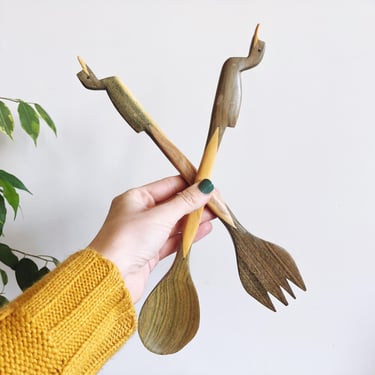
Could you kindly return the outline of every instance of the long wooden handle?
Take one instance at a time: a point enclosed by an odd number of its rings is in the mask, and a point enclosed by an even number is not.
[[[195,178],[195,182],[201,181],[201,180],[206,178],[210,178],[216,157],[219,145],[219,129],[218,127],[209,140],[205,148],[199,168]],[[197,232],[200,222],[204,207],[203,207],[189,214],[186,219],[182,234],[182,246],[183,256],[186,257],[190,250],[192,244]]]
[[[260,41],[257,36],[259,25],[257,25],[251,44],[248,57],[231,57],[226,60],[222,68],[219,79],[212,111],[211,120],[205,150],[195,180],[197,182],[204,178],[210,178],[217,152],[226,127],[232,127],[236,126],[241,104],[241,98],[242,94],[241,85],[241,72],[257,65],[262,59],[264,52],[264,42]],[[187,217],[182,235],[182,246],[184,258],[188,254],[199,226],[203,209],[202,208],[190,214]]]
[[[197,170],[185,155],[174,145],[148,114],[120,78],[114,76],[102,79],[98,79],[93,72],[81,58],[78,59],[83,69],[77,75],[77,76],[85,88],[93,90],[105,90],[115,107],[128,124],[137,132],[145,131],[168,159],[179,172],[186,182],[190,184],[194,183]],[[222,220],[230,226],[234,226],[234,221],[230,212],[221,196],[215,191],[208,205],[213,212]]]

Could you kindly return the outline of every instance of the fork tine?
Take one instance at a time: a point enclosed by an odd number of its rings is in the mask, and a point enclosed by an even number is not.
[[[269,268],[272,264],[272,270],[271,274],[274,278],[278,274],[278,281],[283,288],[294,298],[295,298],[293,291],[287,281],[287,279],[291,281],[302,290],[306,291],[306,287],[296,264],[290,254],[284,249],[278,245],[275,244],[257,237],[250,234],[251,235],[254,248],[262,249],[258,253],[259,257],[263,259],[263,266]]]
[[[260,261],[258,260],[254,261],[250,267],[248,263],[244,262],[239,253],[239,273],[241,281],[246,291],[259,302],[270,309],[276,312],[276,310],[270,298],[269,293],[286,306],[289,304],[279,285],[287,285],[286,290],[295,298],[291,289],[286,280],[280,280],[272,274],[266,271],[262,275],[256,268],[251,266]]]
[[[241,247],[237,252],[240,275],[241,280],[247,291],[252,296],[256,295],[255,299],[260,300],[267,301],[267,306],[268,308],[271,302],[268,293],[272,294],[276,298],[285,305],[289,305],[280,287],[281,286],[289,292],[291,289],[286,280],[280,266],[274,267],[278,263],[274,262],[274,257],[272,253],[264,251],[268,249],[264,245],[263,241],[253,236],[251,250],[247,247],[245,252]],[[275,311],[273,304],[271,310]],[[249,280],[251,280],[251,284],[248,286]]]
[[[263,251],[259,254],[263,257],[269,257],[270,259],[265,260],[265,266],[271,264],[272,264],[272,274],[279,284],[291,297],[296,298],[294,293],[288,281],[291,279],[297,281],[298,280],[299,287],[304,287],[304,284],[302,278],[299,273],[298,269],[291,257],[284,249],[279,246],[267,241],[258,238],[254,241],[256,241],[258,246],[263,248]],[[299,281],[297,278],[295,275],[299,275]],[[289,270],[293,268],[292,272]]]
[[[274,283],[275,284],[271,287],[267,288],[269,293],[270,293],[281,302],[286,306],[288,305],[288,302],[283,292],[278,284]]]
[[[255,275],[248,267],[249,264],[241,259],[241,256],[238,256],[237,261],[238,262],[239,276],[243,286],[247,293],[255,299],[266,307],[275,312],[276,310],[267,291],[261,283],[260,281]]]
[[[286,280],[278,274],[272,266],[274,265],[269,263],[265,263],[263,259],[261,259],[264,253],[259,251],[254,253],[256,260],[255,264],[257,263],[262,265],[262,270],[257,270],[257,277],[259,278],[265,289],[282,303],[287,306],[288,302],[280,286],[285,287]]]
[[[294,299],[296,299],[296,297],[289,283],[288,284],[288,280],[285,280],[285,282],[283,282],[281,286],[283,287],[283,289],[287,291],[290,296]]]
[[[305,284],[293,259],[289,253],[279,246],[255,236],[248,232],[231,213],[236,226],[235,230],[227,224],[226,226],[234,242],[238,269],[242,284],[247,293],[265,306],[274,311],[276,310],[270,298],[270,294],[287,306],[288,302],[283,292],[284,289],[292,298],[296,298],[291,286],[288,281],[289,280],[302,290],[306,290]]]
[[[270,249],[276,258],[278,258],[280,264],[282,264],[287,276],[285,277],[291,281],[298,287],[304,291],[306,291],[306,287],[302,277],[294,260],[286,250],[279,246],[274,244],[268,243],[270,245]]]
[[[288,303],[283,292],[280,287],[281,287],[286,291],[295,299],[295,296],[286,278],[286,273],[283,266],[272,250],[272,244],[257,237],[252,235],[248,235],[248,239],[252,244],[250,251],[253,265],[254,273],[256,274],[264,288],[286,306]]]
[[[291,297],[295,299],[296,298],[294,293],[290,285],[285,277],[285,273],[281,274],[280,272],[279,275],[274,267],[272,270],[272,274],[268,272],[268,278],[273,278],[274,282],[272,286],[271,284],[269,288],[273,287],[274,290],[279,290],[279,287],[282,287]],[[273,265],[277,265],[275,261]],[[280,292],[276,291],[277,295]],[[269,291],[273,294],[271,290]]]

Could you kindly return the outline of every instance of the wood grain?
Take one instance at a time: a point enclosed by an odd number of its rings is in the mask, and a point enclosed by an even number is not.
[[[176,257],[172,266],[168,272],[154,289],[149,296],[142,307],[139,317],[138,324],[138,330],[141,340],[146,348],[157,354],[172,354],[178,351],[189,343],[195,335],[199,327],[200,319],[200,312],[198,295],[190,274],[189,265],[189,254],[184,258],[181,249],[177,253]]]
[[[206,144],[206,145],[199,168],[195,178],[195,182],[198,182],[206,178],[210,178],[216,157],[219,145],[219,128],[216,128],[216,130]],[[182,249],[184,258],[190,250],[194,239],[197,233],[201,219],[204,207],[203,207],[189,214],[186,218],[182,234]]]
[[[288,252],[280,247],[253,235],[244,228],[220,196],[216,192],[210,201],[209,206],[220,219],[227,229],[232,239],[236,254],[238,270],[243,287],[248,293],[268,308],[276,311],[268,293],[275,295],[283,304],[287,303],[285,297],[278,292],[280,285],[285,285],[285,280],[290,280],[300,288],[306,290],[305,285],[294,261]],[[194,166],[185,156],[166,136],[146,112],[118,77],[110,77],[99,80],[88,66],[81,60],[82,69],[77,75],[82,84],[88,89],[97,90],[105,90],[118,111],[125,120],[137,132],[145,131],[164,154],[189,184],[193,183],[197,172]],[[247,59],[234,60],[230,57],[221,69],[236,78],[234,86],[229,86],[219,81],[215,102],[218,106],[222,97],[232,91],[232,96],[241,98],[241,85],[239,72],[243,69],[242,63]],[[264,43],[258,39],[258,27],[257,25],[250,47],[247,63],[254,66],[260,62],[264,53]],[[238,115],[237,106],[228,111],[223,106],[212,113],[211,124],[217,123],[216,117],[221,112],[224,117],[226,112],[231,112],[233,116]],[[230,126],[233,122],[230,116],[227,121]],[[290,288],[285,289],[292,295]]]
[[[148,114],[127,87],[123,83],[120,78],[114,76],[105,78],[99,80],[80,56],[79,59],[82,69],[77,75],[82,84],[88,89],[95,90],[106,90],[108,95],[116,109],[129,125],[137,132],[146,132],[176,169],[180,172],[183,178],[190,184],[194,183],[197,170],[185,155],[174,145]],[[233,221],[226,204],[220,195],[215,191],[208,205],[213,212],[223,221],[230,225],[234,225]]]
[[[280,246],[264,240],[249,233],[233,215],[236,227],[234,228],[223,223],[227,228],[235,245],[236,251],[237,266],[241,282],[245,290],[254,298],[259,302],[273,311],[277,311],[269,295],[272,295],[285,305],[289,304],[283,293],[282,289],[286,290],[292,298],[296,298],[288,282],[288,279],[301,289],[306,291],[306,286],[295,262],[288,252]]]

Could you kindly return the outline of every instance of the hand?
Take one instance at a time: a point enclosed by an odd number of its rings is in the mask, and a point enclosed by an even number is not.
[[[166,178],[156,182],[137,188],[132,189],[113,199],[108,215],[101,229],[89,246],[116,264],[124,278],[126,286],[129,290],[134,302],[138,301],[143,293],[149,275],[161,259],[176,251],[181,241],[182,219],[185,215],[203,206],[209,201],[213,187],[209,185],[209,193],[203,194],[196,183],[186,189],[186,184],[180,176]],[[213,214],[205,208],[202,219],[195,241],[199,240],[211,231],[212,227],[210,220],[214,218]]]

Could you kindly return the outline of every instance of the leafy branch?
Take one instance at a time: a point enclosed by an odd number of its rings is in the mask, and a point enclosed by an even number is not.
[[[52,119],[42,106],[36,103],[26,102],[20,99],[15,99],[3,97],[0,97],[0,130],[13,140],[14,122],[14,118],[8,106],[4,102],[3,100],[18,103],[17,108],[21,126],[26,133],[31,137],[36,145],[40,130],[40,120],[41,118],[56,135],[57,133],[56,127]]]
[[[3,170],[0,170],[0,237],[3,233],[3,228],[6,220],[7,210],[5,203],[6,201],[13,210],[14,214],[14,220],[16,217],[19,206],[19,195],[17,190],[22,190],[32,194],[23,183],[15,176]]]
[[[50,271],[49,265],[52,264],[56,266],[60,263],[55,257],[44,255],[37,255],[29,254],[23,251],[10,248],[9,246],[3,243],[0,243],[0,261],[15,272],[16,281],[21,290],[23,291],[39,280]],[[1,283],[0,294],[0,307],[10,301],[4,296],[5,287],[8,283],[8,276],[6,271],[0,268],[0,279]],[[38,267],[38,264],[32,259],[43,261],[43,267]],[[20,258],[15,254],[18,254],[22,257]]]
[[[20,250],[13,249],[4,243],[0,243],[0,262],[8,267],[15,272],[16,282],[22,291],[29,287],[50,271],[49,266],[51,263],[57,266],[58,262],[56,258],[46,255],[35,255],[29,254]],[[55,134],[57,134],[56,127],[53,121],[47,112],[37,103],[26,102],[20,99],[15,99],[0,97],[0,131],[13,140],[13,135],[15,122],[11,111],[3,100],[17,103],[17,111],[22,129],[31,137],[36,147],[40,131],[40,119],[42,119]],[[0,169],[0,236],[3,236],[3,230],[7,216],[7,204],[11,207],[16,218],[20,202],[18,190],[25,191],[31,194],[22,181],[12,174]],[[4,294],[6,285],[8,284],[8,274],[4,269],[0,268],[0,307],[9,302]],[[34,259],[43,261],[44,264],[40,269]]]

